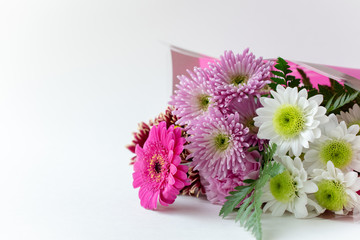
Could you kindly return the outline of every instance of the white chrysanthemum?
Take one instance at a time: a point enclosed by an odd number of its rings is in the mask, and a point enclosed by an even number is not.
[[[360,179],[356,172],[349,172],[345,174],[339,169],[334,167],[334,165],[330,160],[327,164],[327,170],[319,169],[315,169],[313,172],[313,179],[317,184],[319,190],[315,193],[315,197],[318,203],[323,207],[338,214],[346,214],[356,208],[358,212],[360,209],[360,196],[356,192],[360,190]]]
[[[254,118],[255,122],[255,126],[259,127],[258,137],[262,139],[269,139],[270,143],[276,143],[278,147],[277,149],[279,155],[284,155],[290,150],[295,156],[299,156],[304,148],[308,148],[310,143],[321,136],[321,132],[318,126],[326,122],[327,118],[325,114],[327,110],[323,107],[319,106],[323,99],[323,95],[317,95],[307,99],[308,95],[306,90],[302,89],[299,93],[297,88],[293,88],[287,87],[286,90],[283,86],[278,85],[276,91],[277,92],[271,91],[273,98],[263,97],[260,100],[263,106],[263,107],[256,110],[258,116]]]
[[[294,213],[296,218],[304,218],[308,216],[310,211],[315,210],[317,216],[324,211],[316,202],[308,198],[308,194],[317,192],[318,189],[315,183],[307,178],[307,173],[303,167],[302,160],[296,156],[294,160],[288,156],[284,156],[280,158],[280,162],[285,166],[286,170],[280,174],[270,179],[270,181],[264,186],[264,193],[261,198],[262,202],[266,202],[263,211],[271,210],[273,216],[282,216],[286,210],[292,213]]]
[[[347,125],[348,127],[355,124],[360,125],[360,108],[358,104],[354,104],[353,108],[352,108],[348,110],[350,111],[346,112],[341,111],[339,116],[338,114],[337,116],[339,122],[344,121]]]
[[[359,131],[359,125],[353,125],[348,128],[343,120],[339,124],[336,115],[332,114],[329,116],[329,120],[326,124],[319,126],[322,132],[321,137],[314,142],[310,144],[309,149],[305,154],[304,159],[305,157],[304,164],[309,174],[315,169],[325,169],[328,161],[332,161],[337,168],[347,171],[351,171],[353,170],[360,171],[360,136],[356,136]]]

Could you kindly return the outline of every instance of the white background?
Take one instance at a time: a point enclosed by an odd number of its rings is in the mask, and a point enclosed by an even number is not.
[[[251,235],[229,219],[224,220],[217,216],[220,206],[212,205],[203,199],[179,197],[172,206],[154,211],[147,211],[140,206],[137,191],[132,188],[132,168],[128,164],[132,154],[124,148],[132,139],[131,133],[137,129],[137,123],[152,118],[165,109],[171,93],[171,61],[168,47],[164,42],[217,57],[227,48],[238,52],[249,46],[256,55],[267,58],[280,56],[290,59],[360,68],[360,1],[214,1],[73,1],[10,1],[0,0],[0,239],[9,240],[22,239],[51,240],[84,239],[88,240],[131,239],[252,239]],[[265,239],[359,239],[360,225],[349,220],[297,220],[291,217],[275,218],[265,215],[263,222]]]

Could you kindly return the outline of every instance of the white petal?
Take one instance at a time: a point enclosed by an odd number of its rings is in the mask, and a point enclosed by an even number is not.
[[[320,105],[322,103],[323,99],[323,95],[319,94],[317,95],[316,95],[308,99],[310,101],[314,101],[318,104],[316,105]]]
[[[355,172],[350,172],[346,174],[345,174],[344,178],[346,186],[347,187],[349,187],[353,185],[356,181],[358,177],[358,174]]]
[[[295,206],[294,213],[296,218],[305,218],[308,214],[308,212],[306,206],[307,201],[307,197],[304,193],[304,196],[300,196],[300,197],[295,199]]]
[[[287,204],[282,204],[284,203],[277,202],[276,206],[275,204],[273,211],[272,209],[272,215],[275,216],[282,216],[284,213],[287,207]]]
[[[304,184],[303,190],[305,191],[303,192],[310,193],[314,193],[318,191],[318,187],[314,182],[310,181],[306,181]]]

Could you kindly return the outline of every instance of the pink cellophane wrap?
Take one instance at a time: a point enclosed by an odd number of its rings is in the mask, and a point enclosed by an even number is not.
[[[357,69],[341,67],[310,63],[299,61],[287,60],[296,78],[302,78],[296,69],[299,68],[303,70],[307,75],[310,79],[314,87],[317,87],[318,84],[329,85],[329,77],[343,83],[347,84],[355,89],[360,91],[360,69]],[[208,66],[208,62],[212,62],[217,59],[205,55],[193,52],[183,49],[177,47],[171,46],[171,50],[173,71],[173,90],[175,89],[175,85],[180,81],[177,78],[178,75],[186,74],[186,69],[192,70],[195,67],[200,67],[205,68]],[[263,61],[273,60],[275,61],[277,59],[268,59]]]

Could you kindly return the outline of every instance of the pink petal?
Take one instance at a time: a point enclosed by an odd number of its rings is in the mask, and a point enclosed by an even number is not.
[[[178,165],[180,164],[181,160],[182,159],[178,156],[177,156],[173,158],[172,163],[177,166]]]
[[[141,186],[143,182],[142,179],[141,173],[137,172],[134,172],[133,175],[133,187],[136,188]]]
[[[187,174],[185,172],[181,171],[177,171],[175,175],[175,176],[181,180],[186,180],[187,178]]]
[[[168,184],[173,185],[175,182],[175,180],[172,174],[169,174],[168,177]]]
[[[170,162],[172,158],[173,160],[173,151],[171,150],[169,150],[168,155],[168,159],[170,159]]]
[[[176,197],[175,195],[175,197],[170,195],[163,192],[161,192],[160,195],[160,203],[165,206],[166,206],[173,203],[175,201]],[[164,203],[166,204],[163,204]]]
[[[187,173],[188,171],[188,166],[184,165],[179,165],[177,166],[178,172],[179,170]]]
[[[175,143],[173,139],[171,139],[167,144],[167,149],[169,150],[173,150],[174,146]]]
[[[153,194],[149,201],[149,209],[156,209],[157,207],[157,203],[160,192],[158,191],[154,193]]]
[[[173,175],[176,173],[178,168],[173,164],[171,164],[170,167],[170,173]]]
[[[160,204],[164,206],[168,206],[170,204],[166,202],[168,201],[167,200],[163,198],[163,197],[160,193],[159,200]]]
[[[183,145],[177,145],[174,149],[174,155],[179,155],[183,150]]]
[[[175,179],[174,187],[176,187],[178,189],[182,189],[185,185],[183,181],[176,178]]]
[[[174,134],[175,133],[171,132],[166,136],[166,139],[164,139],[165,141],[164,145],[166,145],[166,143],[168,143],[172,141],[174,142]],[[172,146],[171,149],[173,148]]]

